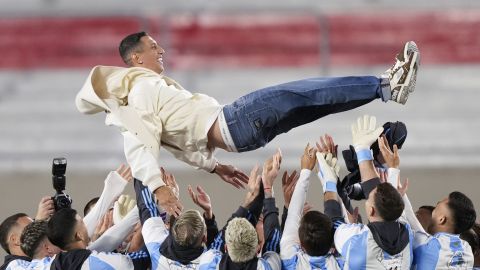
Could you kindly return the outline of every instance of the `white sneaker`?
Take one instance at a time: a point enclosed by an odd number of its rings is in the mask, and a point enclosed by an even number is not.
[[[396,55],[396,63],[381,76],[381,77],[389,79],[391,90],[391,100],[401,104],[405,104],[408,98],[409,94],[413,92],[415,88],[417,71],[420,63],[420,53],[417,46],[414,41],[410,41],[405,44],[402,52]]]

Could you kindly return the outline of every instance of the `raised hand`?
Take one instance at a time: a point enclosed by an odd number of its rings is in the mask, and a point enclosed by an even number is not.
[[[401,181],[398,181],[398,185],[397,189],[399,193],[400,193],[402,197],[407,193],[409,184],[409,180],[407,177],[403,182],[402,184]]]
[[[99,238],[107,230],[111,227],[113,226],[113,213],[112,211],[108,211],[97,225],[91,240],[93,242]]]
[[[311,147],[310,146],[308,143],[301,158],[301,169],[304,169],[313,170],[316,160],[316,156],[317,150]]]
[[[389,171],[385,170],[379,168],[376,168],[376,170],[379,176],[381,184],[382,183],[388,182],[388,172]]]
[[[376,128],[376,118],[373,116],[364,115],[363,117],[359,117],[356,123],[352,124],[351,128],[352,132],[353,144],[357,152],[361,150],[370,149],[371,145],[375,142],[383,131],[383,127]]]
[[[213,214],[211,201],[209,196],[201,186],[197,186],[196,189],[198,193],[197,195],[190,185],[188,187],[188,191],[191,198],[194,203],[198,206],[204,210],[206,218],[211,219],[213,218]]]
[[[214,172],[224,181],[230,184],[239,189],[244,188],[244,184],[248,183],[249,179],[247,175],[235,167],[231,165],[226,165],[218,163],[215,168]]]
[[[46,197],[41,198],[40,203],[39,201],[37,213],[35,217],[36,220],[47,220],[53,215],[55,211],[54,204],[52,197],[48,196],[44,196]]]
[[[347,217],[349,221],[350,224],[358,223],[359,212],[359,208],[358,207],[355,207],[354,211],[353,209],[353,213],[351,213],[347,211],[346,210],[347,214]]]
[[[162,166],[160,169],[163,176],[163,179],[166,185],[171,188],[178,200],[179,198],[179,187],[173,174],[166,172],[164,168]]]
[[[134,179],[133,178],[130,167],[123,164],[121,164],[116,170],[117,173],[124,179],[128,182],[130,182]]]
[[[264,187],[265,191],[270,190],[270,193],[273,185],[273,184],[277,176],[279,171],[282,158],[282,155],[280,149],[278,149],[274,156],[266,161],[265,162],[263,167],[262,176],[262,180]]]
[[[378,139],[378,143],[381,154],[386,163],[389,168],[395,168],[399,169],[400,161],[397,144],[393,145],[393,153],[389,146],[388,142],[384,135],[380,137]]]
[[[252,170],[249,177],[247,187],[247,192],[245,196],[244,202],[242,206],[246,208],[253,202],[258,195],[260,191],[261,182],[262,182],[261,178],[258,174],[259,167],[257,164]]]
[[[330,135],[326,134],[323,136],[321,136],[318,142],[316,142],[317,151],[323,153],[332,153],[333,157],[337,158],[338,145],[335,145],[335,144],[332,137]]]
[[[337,158],[334,158],[331,153],[317,153],[318,167],[319,172],[318,174],[321,181],[324,192],[332,191],[330,192],[336,192],[337,188],[336,188],[339,176],[339,166],[337,163]]]
[[[285,206],[288,209],[295,187],[300,175],[298,173],[297,175],[297,170],[293,171],[291,175],[289,176],[287,171],[285,171],[282,177],[282,188],[284,196]]]
[[[181,212],[183,208],[183,207],[174,193],[171,188],[165,185],[160,187],[156,189],[154,193],[157,200],[158,205],[168,213],[169,215],[177,217]]]

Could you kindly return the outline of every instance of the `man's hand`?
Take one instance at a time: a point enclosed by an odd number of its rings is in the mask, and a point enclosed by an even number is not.
[[[188,189],[188,191],[191,198],[194,203],[198,206],[203,209],[205,213],[205,217],[208,219],[212,219],[213,218],[213,214],[211,201],[209,196],[201,186],[197,186],[196,189],[198,193],[197,195],[190,185],[189,184]]]
[[[337,163],[337,159],[332,157],[334,156],[330,153],[317,153],[318,167],[319,172],[318,174],[321,181],[324,192],[337,192],[337,188],[336,188],[339,176],[339,166]]]
[[[364,115],[366,116],[360,117],[357,119],[357,123],[352,124],[351,129],[352,131],[353,145],[355,148],[356,152],[363,150],[370,149],[371,145],[375,142],[383,131],[383,127],[376,128],[376,118],[373,116]]]
[[[304,169],[313,170],[316,160],[316,149],[312,148],[308,143],[301,158],[301,169]]]
[[[93,242],[97,240],[101,235],[111,227],[113,226],[113,213],[112,211],[108,211],[97,225],[91,240]]]
[[[135,206],[136,204],[136,200],[132,198],[128,195],[121,195],[115,203],[114,205],[113,212],[113,222],[114,224],[118,224]]]
[[[377,168],[376,167],[377,174],[378,172],[379,178],[381,183],[385,183],[388,182],[388,171],[383,169]]]
[[[173,174],[166,172],[164,168],[162,167],[160,168],[163,178],[163,179],[166,185],[171,188],[178,200],[179,198],[179,187]]]
[[[270,157],[264,164],[262,174],[262,180],[265,192],[271,194],[272,190],[273,184],[277,176],[279,171],[282,158],[282,157],[281,153],[280,148],[271,159]]]
[[[349,211],[345,211],[347,212],[347,217],[350,224],[358,223],[359,215],[359,209],[360,208],[356,207],[355,208],[353,211],[353,213],[350,213]]]
[[[49,196],[44,196],[40,201],[38,207],[37,213],[35,219],[38,220],[47,220],[53,215],[55,211],[54,207],[54,203],[51,197]]]
[[[244,184],[248,183],[249,179],[247,175],[238,169],[231,165],[226,165],[218,163],[215,168],[214,171],[222,180],[233,185],[235,187],[239,189],[244,188]]]
[[[248,189],[242,206],[247,209],[249,206],[255,199],[258,195],[260,191],[261,182],[261,178],[258,174],[259,167],[258,165],[254,167],[250,173],[250,177],[249,178],[247,187]]]
[[[388,142],[384,135],[380,137],[378,139],[378,143],[381,154],[386,163],[389,168],[394,168],[398,169],[400,164],[400,161],[397,144],[393,145],[393,153],[389,146]]]
[[[314,208],[307,202],[305,202],[304,205],[302,213],[304,215],[308,212],[312,210]]]
[[[298,180],[300,175],[298,173],[297,175],[297,170],[293,171],[291,175],[289,176],[287,171],[285,171],[282,177],[282,187],[284,195],[285,207],[288,209],[296,184]]]
[[[407,177],[403,182],[402,184],[401,181],[398,181],[398,185],[397,189],[400,194],[402,197],[407,193],[409,184],[409,180]]]
[[[319,142],[316,142],[317,151],[323,153],[332,153],[333,157],[337,159],[338,145],[335,145],[335,144],[332,137],[330,135],[326,134],[324,136],[320,137]]]
[[[117,173],[124,179],[128,182],[130,182],[134,179],[133,178],[130,167],[123,164],[121,164],[116,170]]]
[[[160,187],[156,189],[154,193],[156,197],[158,205],[163,209],[170,215],[177,217],[181,214],[183,207],[176,196],[175,195],[171,188],[165,185]]]

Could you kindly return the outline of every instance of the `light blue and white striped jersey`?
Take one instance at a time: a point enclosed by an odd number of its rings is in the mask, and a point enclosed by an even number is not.
[[[343,263],[341,259],[336,257],[330,253],[324,256],[310,256],[303,251],[300,246],[296,246],[294,254],[289,257],[286,252],[282,252],[282,269],[287,270],[312,270],[316,269],[327,270],[337,270],[342,269]]]
[[[99,252],[93,251],[88,258],[83,264],[81,270],[112,270],[116,269],[129,270],[133,270],[134,268],[132,261],[128,256],[121,254],[117,253],[113,253]]]
[[[28,261],[20,259],[16,259],[16,260],[11,261],[5,269],[8,270],[23,270],[27,268],[29,266],[30,262],[31,261]]]
[[[134,268],[131,259],[127,256],[121,254],[115,253],[109,253],[92,251],[90,255],[84,262],[80,270],[113,270],[117,269],[128,270],[133,270]],[[6,268],[12,270],[49,270],[53,261],[54,261],[55,257],[46,257],[42,259],[36,259],[29,262],[24,263],[18,262],[14,265],[10,264],[13,268]]]
[[[302,169],[289,205],[288,214],[287,218],[285,222],[285,226],[280,244],[280,252],[282,265],[282,269],[287,270],[307,270],[311,269],[334,270],[341,269],[342,261],[339,260],[330,253],[324,256],[310,256],[303,251],[300,246],[300,241],[298,233],[301,219],[303,215],[303,208],[308,190],[311,171],[306,169]]]
[[[199,270],[219,270],[220,262],[224,254],[220,250],[210,249],[201,256],[199,264]],[[261,258],[258,258],[257,266],[257,270],[281,270],[280,256],[274,252],[268,251],[263,254]]]
[[[460,239],[459,235],[444,233],[437,233],[433,236],[422,232],[415,232],[414,253],[414,267],[419,270],[440,269],[438,270],[447,269],[473,269],[474,257],[470,245],[464,240]]]
[[[42,259],[33,259],[30,263],[28,267],[24,268],[26,270],[49,270],[53,260],[54,260],[55,256],[51,257],[46,257]]]
[[[410,269],[413,261],[413,233],[409,225],[405,223],[409,236],[409,242],[403,250],[399,253],[394,255],[390,255],[377,244],[368,226],[361,224],[341,224],[336,230],[334,238],[336,249],[343,257],[345,261],[344,269],[362,269],[401,270]]]

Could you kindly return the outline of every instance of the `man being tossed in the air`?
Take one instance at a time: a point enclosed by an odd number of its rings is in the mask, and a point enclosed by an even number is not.
[[[163,75],[163,56],[165,52],[154,39],[144,32],[128,35],[122,40],[119,50],[123,60],[130,68],[99,66],[93,68],[85,84],[77,96],[76,101],[77,108],[83,113],[90,114],[107,111],[106,124],[119,127],[124,138],[124,151],[134,177],[142,181],[156,196],[161,206],[169,213],[179,213],[181,206],[169,188],[163,183],[158,163],[160,145],[176,157],[194,167],[217,174],[222,179],[238,188],[248,181],[248,177],[233,166],[219,163],[212,153],[216,147],[232,152],[241,152],[254,150],[265,145],[277,135],[288,131],[293,128],[313,121],[329,114],[350,110],[380,98],[384,101],[392,100],[404,105],[409,95],[414,90],[420,55],[414,42],[408,42],[401,53],[397,55],[396,63],[380,77],[370,76],[307,79],[274,86],[255,91],[225,106],[220,105],[215,99],[202,94],[193,94],[186,90],[173,80]]]

